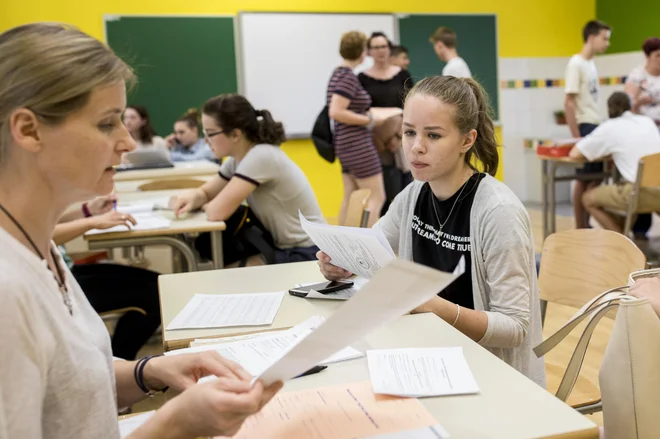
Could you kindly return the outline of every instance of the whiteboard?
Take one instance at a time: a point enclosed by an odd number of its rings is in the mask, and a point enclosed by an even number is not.
[[[289,139],[309,137],[316,117],[326,103],[326,89],[333,70],[342,63],[339,48],[341,35],[346,32],[356,30],[364,32],[367,36],[376,31],[384,32],[393,42],[398,41],[395,16],[391,14],[336,14],[298,13],[260,13],[244,12],[239,14],[239,26],[240,63],[239,88],[256,108],[270,110],[275,120],[282,121]],[[356,71],[360,71],[371,65],[373,61],[368,58]]]

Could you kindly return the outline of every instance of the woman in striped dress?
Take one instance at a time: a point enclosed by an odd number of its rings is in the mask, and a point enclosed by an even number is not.
[[[334,70],[327,89],[327,98],[330,118],[335,122],[334,143],[336,154],[341,162],[344,193],[340,212],[339,223],[343,225],[346,218],[348,201],[352,192],[358,189],[370,189],[372,194],[367,205],[370,211],[369,226],[373,225],[378,219],[385,200],[385,193],[380,160],[372,140],[371,129],[376,121],[370,111],[371,99],[352,70],[364,61],[367,38],[363,33],[354,31],[343,34],[340,45],[340,54],[344,60],[342,64]]]

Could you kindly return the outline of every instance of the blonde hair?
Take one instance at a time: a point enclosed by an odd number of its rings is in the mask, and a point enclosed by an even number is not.
[[[493,122],[490,116],[490,110],[488,96],[479,83],[471,78],[458,78],[451,76],[435,76],[426,78],[413,86],[406,98],[406,103],[413,95],[420,94],[434,97],[454,107],[454,123],[461,133],[465,135],[472,129],[477,130],[477,137],[473,146],[466,152],[464,160],[467,165],[475,169],[473,162],[473,154],[480,161],[485,172],[494,176],[498,168],[499,158]]]
[[[339,52],[343,59],[351,61],[358,60],[364,51],[365,51],[368,39],[364,33],[357,31],[352,31],[343,34],[341,39]]]
[[[132,69],[119,58],[105,45],[81,31],[66,25],[54,23],[36,23],[16,27],[0,34],[0,165],[5,164],[11,142],[11,134],[9,124],[10,115],[18,108],[28,108],[44,123],[55,124],[63,122],[68,116],[86,105],[94,88],[124,81],[130,86],[136,82]]]

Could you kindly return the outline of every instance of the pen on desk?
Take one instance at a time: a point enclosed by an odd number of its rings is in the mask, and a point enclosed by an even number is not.
[[[324,365],[320,365],[312,368],[295,377],[296,378],[302,377],[315,374],[320,372],[326,369],[328,367]]]

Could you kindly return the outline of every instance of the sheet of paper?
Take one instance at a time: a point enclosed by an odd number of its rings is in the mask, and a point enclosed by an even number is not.
[[[238,326],[255,326],[272,324],[283,299],[284,292],[272,292],[270,293],[242,294],[210,295],[196,294],[166,328],[167,330],[205,328],[214,328]]]
[[[135,430],[142,425],[151,417],[155,414],[155,411],[149,411],[119,420],[119,426],[120,434],[121,438],[124,438],[131,434]]]
[[[451,437],[447,431],[439,424],[436,425],[419,429],[409,430],[375,436],[371,436],[363,439],[447,439]]]
[[[233,439],[263,438],[276,439],[349,439],[423,428],[438,424],[436,420],[418,400],[398,398],[374,394],[368,381],[292,392],[281,392],[257,414],[248,418]]]
[[[420,348],[373,350],[367,351],[368,367],[374,393],[407,397],[423,397],[479,393],[479,389],[466,360],[461,347],[451,347],[439,348]]]
[[[365,278],[370,278],[388,262],[395,259],[395,255],[389,243],[380,229],[343,227],[309,222],[299,211],[299,217],[303,228],[313,242],[323,251],[331,257],[333,264]]]
[[[395,259],[378,271],[374,277],[360,289],[360,293],[344,303],[339,309],[322,324],[264,372],[260,377],[267,385],[279,381],[285,381],[300,374],[314,366],[341,349],[352,344],[380,326],[385,325],[429,300],[451,283],[462,273],[446,273],[412,262]]]
[[[323,294],[315,290],[310,290],[310,291],[305,298],[310,299],[340,300],[347,300],[353,297],[359,291],[362,286],[368,282],[368,279],[360,277],[353,278],[355,279],[350,279],[355,284],[350,288],[345,289],[333,293]],[[306,285],[297,285],[298,287]],[[312,285],[314,284],[307,284]]]
[[[185,349],[176,350],[165,353],[166,356],[200,352],[211,350],[217,351],[220,355],[241,365],[246,371],[254,376],[258,376],[273,363],[282,357],[294,346],[311,333],[324,322],[324,318],[320,316],[312,316],[302,323],[286,331],[268,332],[256,335],[251,335],[247,337],[239,337],[233,341],[210,345],[205,344]],[[361,357],[363,353],[349,346],[340,350],[322,361],[318,364],[329,364]],[[206,381],[214,377],[207,377],[202,381]]]
[[[171,224],[171,220],[162,217],[154,213],[151,212],[147,213],[140,213],[132,214],[138,224],[131,226],[130,230],[127,226],[121,225],[102,230],[96,229],[92,229],[85,233],[87,235],[112,233],[115,232],[125,232],[131,230],[152,230],[165,229],[169,228]]]

